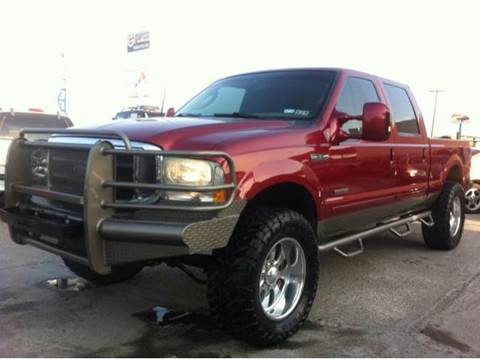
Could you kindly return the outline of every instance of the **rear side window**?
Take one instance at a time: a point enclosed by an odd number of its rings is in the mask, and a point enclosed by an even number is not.
[[[379,98],[374,85],[372,81],[366,79],[355,77],[351,77],[346,80],[339,97],[336,107],[337,111],[346,113],[352,116],[358,116],[362,114],[364,104],[370,102],[379,102]],[[342,129],[344,131],[351,134],[361,134],[362,130],[362,122],[358,120],[350,120],[343,124]]]
[[[398,132],[402,134],[420,134],[417,118],[415,112],[407,92],[403,88],[396,86],[384,84],[387,96],[391,106],[392,116],[397,128]]]

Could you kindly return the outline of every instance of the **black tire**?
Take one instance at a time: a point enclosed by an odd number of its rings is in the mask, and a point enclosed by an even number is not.
[[[422,231],[425,243],[431,248],[441,250],[451,250],[457,247],[460,241],[462,236],[465,217],[465,200],[463,188],[461,185],[455,182],[446,182],[443,189],[432,210],[432,215],[434,222],[433,227],[429,227],[422,223]],[[460,202],[460,225],[456,233],[452,234],[450,230],[450,218],[454,202],[457,198]]]
[[[479,200],[480,188],[480,184],[476,183],[473,183],[466,191],[465,193],[466,197],[465,202],[466,200],[465,210],[466,208],[466,213],[473,214],[475,214],[480,213],[480,204]]]
[[[319,267],[316,237],[308,221],[299,213],[286,209],[269,208],[264,207],[249,211],[243,216],[233,235],[228,247],[215,254],[215,266],[209,270],[207,295],[212,314],[235,336],[257,345],[271,345],[281,343],[297,331],[307,318],[316,295]],[[269,319],[261,306],[260,299],[259,281],[264,261],[271,248],[281,240],[288,237],[292,238],[300,245],[305,257],[305,282],[298,301],[291,313],[283,319],[275,320]]]
[[[88,267],[82,264],[63,258],[64,263],[69,269],[71,271],[78,276],[91,282],[97,285],[104,286],[120,282],[126,281],[132,278],[137,274],[143,269],[143,264],[139,263],[134,263],[117,266],[112,267],[111,273],[105,275],[99,274],[93,271]]]

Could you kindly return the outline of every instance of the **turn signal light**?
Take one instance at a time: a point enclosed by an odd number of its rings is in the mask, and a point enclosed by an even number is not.
[[[226,191],[224,190],[216,190],[218,191],[214,191],[212,195],[213,199],[213,202],[217,203],[221,203],[226,201]]]

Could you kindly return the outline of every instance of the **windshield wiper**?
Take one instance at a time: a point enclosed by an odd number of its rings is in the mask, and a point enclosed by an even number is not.
[[[202,117],[202,114],[198,113],[179,113],[181,114],[176,114],[175,117]]]
[[[233,112],[229,113],[214,113],[213,116],[218,117],[225,117],[242,118],[246,118],[261,119],[265,117],[262,117],[262,116],[250,113],[236,112]]]

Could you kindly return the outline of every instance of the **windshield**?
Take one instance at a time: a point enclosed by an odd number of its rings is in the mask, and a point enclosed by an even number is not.
[[[335,78],[335,73],[330,71],[295,70],[297,71],[280,71],[236,76],[217,81],[207,88],[181,108],[176,115],[181,116],[251,117],[264,118],[312,119],[318,116],[326,101]]]

